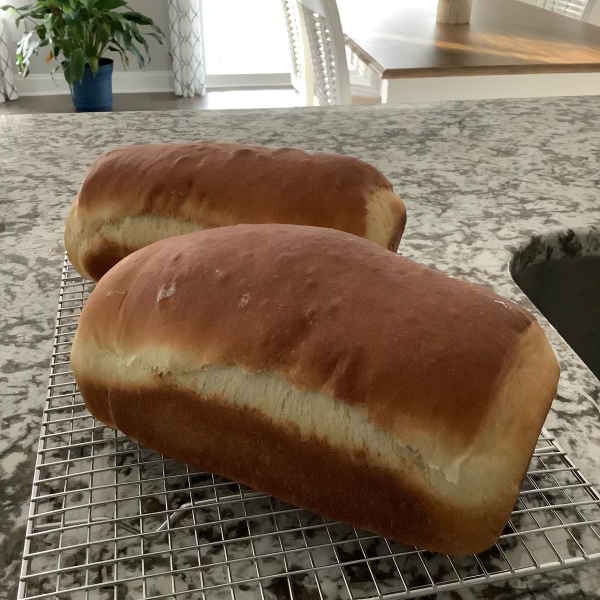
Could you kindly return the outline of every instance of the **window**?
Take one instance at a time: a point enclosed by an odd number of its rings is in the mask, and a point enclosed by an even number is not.
[[[588,3],[588,0],[539,0],[538,5],[546,9],[578,19],[582,18],[585,9]]]
[[[229,75],[238,74],[250,75],[254,74],[291,73],[291,60],[281,0],[203,0],[204,42],[207,74]]]

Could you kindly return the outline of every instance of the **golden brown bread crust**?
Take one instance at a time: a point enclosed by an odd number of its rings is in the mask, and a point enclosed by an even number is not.
[[[351,457],[318,438],[303,439],[290,424],[275,427],[257,411],[247,408],[235,411],[217,399],[198,395],[158,381],[151,389],[132,387],[110,388],[111,403],[116,411],[108,422],[145,446],[204,471],[213,472],[330,518],[352,524],[356,527],[423,548],[456,554],[465,554],[486,550],[496,541],[509,517],[510,508],[500,502],[494,507],[466,507],[459,511],[452,505],[440,503],[394,471],[370,464],[364,455]],[[84,379],[82,393],[91,412],[101,421],[108,391],[101,383]],[[444,522],[446,527],[426,526],[434,513],[436,522]]]
[[[478,431],[487,406],[481,399],[492,397],[498,382],[499,368],[533,318],[527,311],[477,286],[455,280],[354,237],[332,231],[288,226],[240,227],[217,229],[166,240],[132,256],[121,268],[111,274],[110,286],[116,290],[127,290],[126,301],[96,293],[88,301],[86,312],[103,315],[92,323],[81,317],[87,336],[112,339],[117,348],[167,347],[179,352],[196,351],[199,339],[209,349],[211,363],[237,363],[247,370],[279,372],[298,389],[320,389],[350,404],[364,404],[369,417],[379,426],[389,428],[397,418],[398,390],[403,389],[402,410],[420,424],[439,423],[459,446],[467,446]],[[157,302],[158,290],[177,287],[172,301]],[[104,320],[111,314],[118,316],[120,328],[115,331]],[[193,306],[194,319],[187,315]],[[249,301],[240,309],[245,295]],[[281,329],[286,335],[273,335]]]
[[[187,229],[175,230],[176,234],[189,233],[191,224],[196,224],[195,229],[206,229],[242,223],[285,223],[333,228],[371,239],[386,248],[396,252],[406,221],[406,211],[403,203],[393,192],[391,183],[374,167],[354,157],[323,153],[312,154],[296,149],[202,142],[194,144],[161,144],[132,146],[107,152],[98,158],[88,172],[67,222],[65,242],[70,259],[82,276],[98,280],[121,257],[145,245],[130,234],[120,232],[123,220],[151,216],[182,223]],[[168,232],[157,230],[160,223],[143,221],[130,223],[134,233],[142,228],[149,243],[165,238]],[[378,193],[384,193],[383,205],[372,203],[371,198]],[[156,228],[153,237],[147,229]]]
[[[241,481],[302,506],[412,544],[451,553],[480,551],[493,543],[507,520],[558,382],[558,364],[538,324],[526,310],[479,287],[448,278],[354,236],[328,229],[279,225],[239,226],[195,233],[163,241],[128,256],[100,281],[84,308],[71,355],[73,370],[87,405],[96,417],[166,454]],[[205,448],[198,440],[224,434],[221,418],[229,420],[237,433],[238,445],[260,446],[274,473],[268,478],[256,456],[236,458],[237,448]],[[236,393],[241,389],[260,389],[256,406]],[[423,517],[415,524],[397,508],[402,506]],[[295,403],[292,422],[277,407]],[[229,369],[223,383],[210,369],[223,367]],[[337,491],[359,486],[354,498]],[[318,486],[309,477],[318,461]],[[189,432],[181,437],[178,427],[189,427]],[[276,389],[273,403],[263,402]],[[333,475],[334,461],[341,471]]]

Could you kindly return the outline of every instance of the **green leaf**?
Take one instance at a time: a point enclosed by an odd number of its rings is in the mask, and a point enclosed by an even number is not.
[[[131,43],[131,34],[128,30],[122,29],[116,29],[113,33],[114,40],[126,51],[130,49]]]
[[[52,13],[48,13],[44,18],[43,23],[46,30],[49,36],[52,34],[53,30],[53,22],[55,18],[53,14]]]
[[[12,5],[6,5],[0,6],[0,10],[11,10],[11,9],[15,11],[25,12],[30,10],[36,6],[36,5],[37,4],[34,3],[25,5],[17,7],[16,7]]]
[[[98,0],[96,7],[99,10],[112,10],[116,8],[122,7],[127,5],[127,2],[123,0]]]
[[[34,32],[32,31],[26,31],[28,32],[24,33],[19,43],[26,43],[32,36]]]
[[[123,18],[129,21],[142,25],[154,25],[154,21],[150,18],[143,15],[137,12],[131,11],[133,12],[129,12],[123,13]]]
[[[104,46],[109,42],[110,38],[110,32],[104,27],[99,27],[96,32],[96,34],[97,38],[100,43],[100,45]]]
[[[83,78],[85,66],[85,55],[83,49],[78,48],[73,51],[70,58],[65,60],[64,71],[65,78],[70,85],[72,85],[76,82],[81,82]]]
[[[31,57],[37,50],[40,44],[40,40],[35,40],[29,43],[29,37],[26,39],[22,39],[17,48],[17,59],[19,72],[25,77],[28,75],[29,71]]]
[[[34,32],[32,31],[26,31],[23,35],[21,39],[18,43],[21,44],[27,43],[27,42],[32,36]]]
[[[136,60],[138,65],[140,69],[143,69],[145,65],[145,60],[143,56],[135,45],[131,44],[129,48],[129,50]]]
[[[116,12],[108,12],[104,14],[104,18],[113,22],[125,23],[125,20],[123,17],[122,13]]]
[[[70,58],[65,58],[65,59],[62,63],[63,71],[65,79],[70,86],[72,86],[73,82],[72,64]]]
[[[71,55],[74,48],[72,43],[69,42],[69,40],[61,40],[59,43],[55,42],[55,47],[58,47],[60,52],[62,52],[64,59],[70,59]]]
[[[28,46],[25,53],[24,52],[24,57],[26,61],[30,59],[32,55],[36,52],[41,43],[39,40],[35,40],[30,44]]]
[[[154,32],[149,32],[145,35],[148,35],[152,37],[158,41],[160,45],[165,45],[165,38],[163,34],[159,34]]]
[[[137,41],[141,44],[142,44],[145,50],[147,56],[149,57],[149,50],[148,45],[145,39],[140,33],[137,29],[137,26],[134,30],[133,28],[133,34],[136,40]]]
[[[127,68],[129,62],[124,50],[113,40],[113,45],[112,45],[107,48],[111,51],[118,52],[120,56],[122,64],[124,68]]]
[[[94,57],[90,57],[88,61],[91,70],[95,77],[98,71],[99,65],[99,63],[98,58]]]
[[[59,66],[54,67],[51,72],[51,76],[57,88],[58,86],[59,88],[58,84],[55,79],[54,76],[56,72],[61,66],[62,65],[57,65]]]
[[[82,48],[85,40],[85,34],[83,25],[82,21],[78,20],[72,20],[67,26],[64,38],[65,37],[77,42]]]
[[[53,4],[57,5],[62,11],[69,12],[71,11],[71,5],[69,1],[70,0],[53,0]]]
[[[67,23],[78,19],[79,17],[79,9],[75,8],[71,8],[69,12],[65,11],[63,17]]]

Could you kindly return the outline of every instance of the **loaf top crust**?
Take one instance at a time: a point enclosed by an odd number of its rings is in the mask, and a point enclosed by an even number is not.
[[[285,225],[241,225],[193,233],[157,242],[125,258],[100,281],[84,308],[78,332],[80,346],[92,345],[105,353],[133,355],[140,351],[169,351],[174,358],[172,368],[178,372],[199,370],[208,365],[236,365],[248,372],[276,373],[301,390],[318,391],[361,409],[373,424],[405,441],[407,432],[423,431],[441,447],[430,454],[462,456],[474,446],[502,397],[501,388],[523,334],[533,325],[540,329],[531,314],[517,305],[477,285],[456,280],[386,251],[370,241],[331,229]]]
[[[109,151],[98,158],[89,170],[78,196],[78,219],[82,222],[117,220],[124,217],[154,214],[181,219],[190,219],[202,223],[204,228],[243,223],[288,223],[305,224],[309,213],[313,226],[332,227],[364,237],[367,226],[366,198],[377,189],[392,190],[392,185],[378,169],[354,157],[323,153],[309,154],[299,149],[283,148],[277,149],[239,144],[202,142],[190,144],[157,144],[133,146]],[[405,209],[398,199],[398,211]]]

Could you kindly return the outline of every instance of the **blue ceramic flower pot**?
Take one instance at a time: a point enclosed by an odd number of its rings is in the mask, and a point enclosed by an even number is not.
[[[110,111],[113,105],[112,82],[113,60],[102,58],[99,62],[99,68],[96,76],[93,75],[91,69],[86,64],[83,80],[79,83],[74,83],[72,89],[72,96],[73,102],[77,111],[93,112],[104,111]]]

